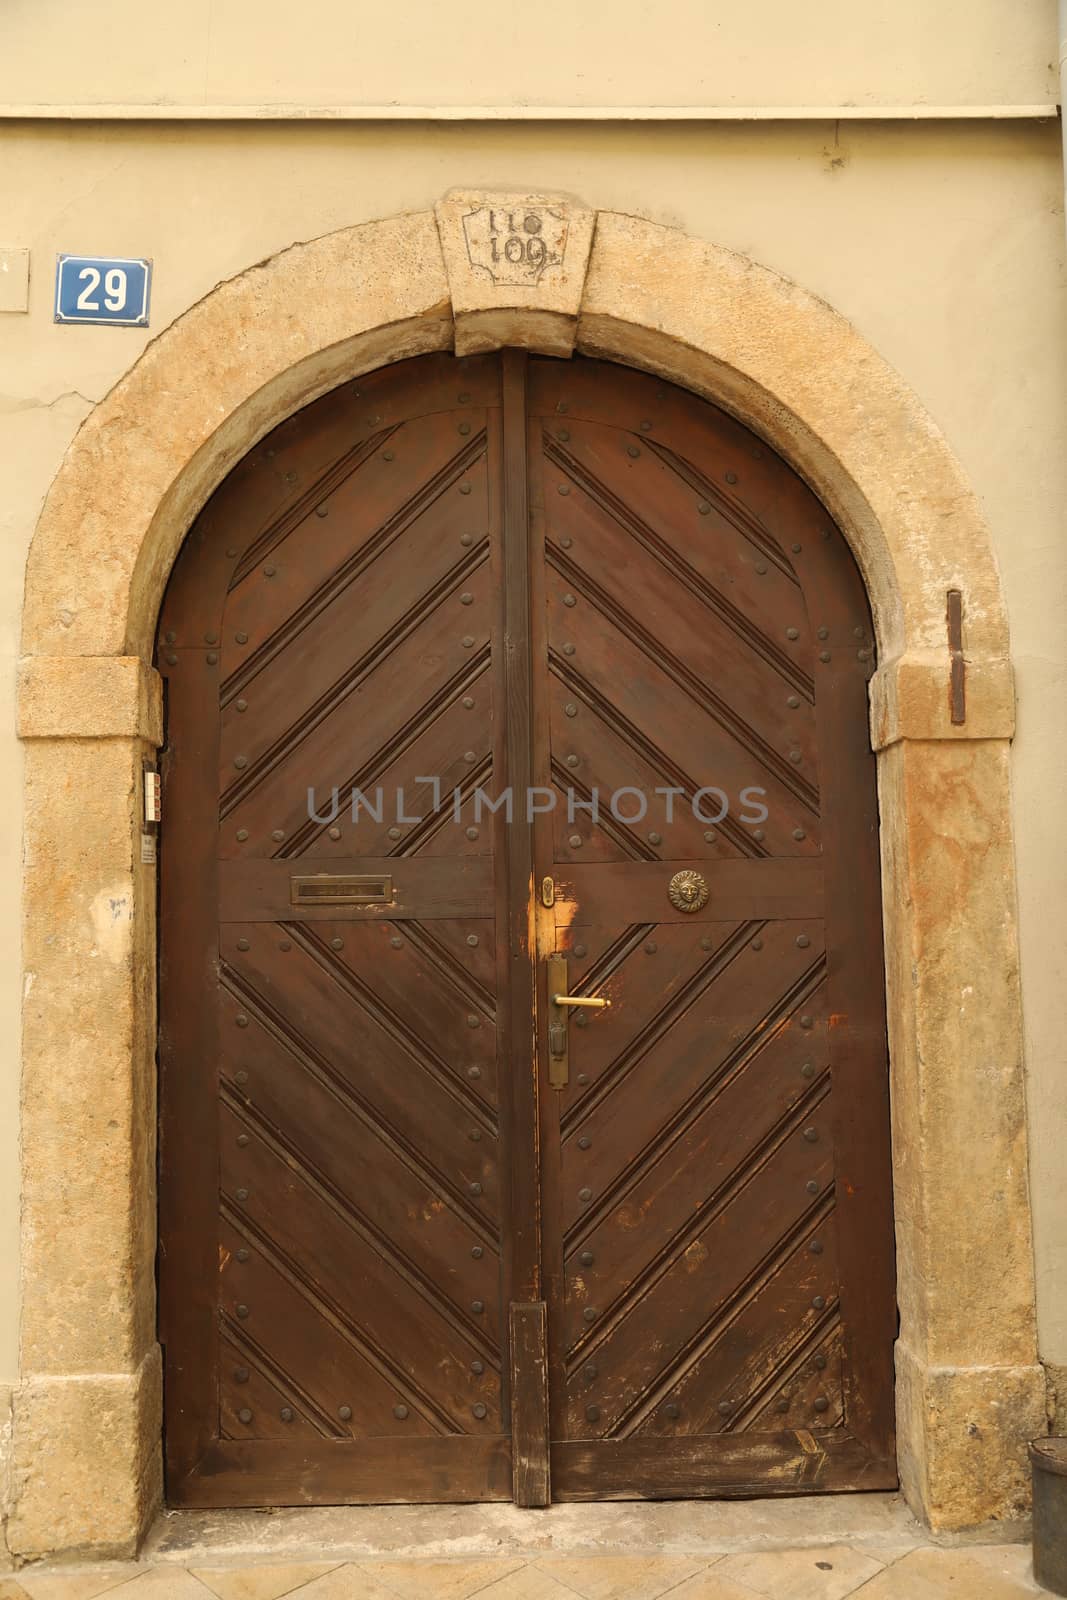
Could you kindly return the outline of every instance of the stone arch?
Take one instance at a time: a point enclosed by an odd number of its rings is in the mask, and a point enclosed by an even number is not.
[[[158,337],[79,429],[48,495],[27,562],[19,716],[26,747],[23,1375],[14,1410],[17,1502],[8,1533],[14,1551],[27,1557],[57,1549],[128,1552],[160,1501],[159,1366],[154,1327],[154,885],[139,819],[142,768],[162,739],[158,681],[150,663],[157,610],[170,567],[195,513],[234,463],[280,420],[345,379],[412,354],[518,344],[562,356],[575,349],[653,371],[714,400],[771,442],[809,482],[848,535],[869,588],[881,663],[872,685],[872,740],[879,753],[899,1264],[898,1419],[902,1484],[916,1510],[943,1529],[1016,1514],[1025,1501],[1025,1440],[1044,1430],[1044,1381],[1036,1358],[1008,767],[1012,698],[1006,615],[992,544],[973,495],[940,432],[899,377],[831,307],[747,259],[650,223],[544,196],[451,195],[430,212],[359,225],[292,248],[220,285]],[[511,206],[539,207],[555,249],[541,275],[502,283],[464,219]],[[951,699],[947,591],[962,594],[965,705]],[[958,1130],[982,1128],[963,1156]]]

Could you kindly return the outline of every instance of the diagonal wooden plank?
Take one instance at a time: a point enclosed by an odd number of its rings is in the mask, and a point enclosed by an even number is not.
[[[566,450],[546,435],[545,458],[580,491],[568,497],[565,510],[557,507],[548,536],[565,523],[567,531],[594,517],[602,527],[612,522],[628,534],[633,546],[653,559],[683,587],[699,597],[720,626],[725,626],[736,643],[810,698],[812,648],[802,592],[781,569],[757,576],[751,562],[752,589],[762,589],[761,601],[741,609],[715,580],[717,552],[708,552],[700,516],[693,517],[693,500],[658,455],[646,454],[639,467],[627,471],[624,495],[606,483],[603,468],[607,456],[624,457],[635,444],[613,430],[585,423]],[[797,640],[772,636],[769,624],[772,616],[784,626],[791,622],[799,628]],[[689,524],[694,536],[682,546],[677,530]],[[730,590],[747,587],[738,584],[735,570]],[[590,444],[579,459],[585,438]]]
[[[713,515],[726,524],[735,536],[738,548],[746,554],[753,552],[775,566],[778,572],[798,590],[801,586],[799,575],[778,539],[770,530],[764,517],[749,507],[739,490],[725,487],[677,450],[660,441],[649,439],[648,447],[668,469],[690,489],[709,502],[711,510],[703,515]],[[749,600],[752,610],[765,615],[767,608],[767,585],[753,585]],[[730,569],[733,575],[739,566],[735,562]],[[795,597],[788,597],[786,604],[792,603]]]
[[[497,932],[494,922],[485,918],[449,918],[416,923],[411,936],[418,945],[423,938],[438,951],[445,952],[454,964],[462,963],[466,969],[468,981],[486,997],[495,997],[497,982]],[[408,933],[410,924],[405,924],[400,932]],[[475,944],[472,935],[478,940]]]
[[[331,715],[363,682],[379,662],[419,628],[421,622],[452,595],[484,582],[488,551],[484,541],[467,550],[444,543],[433,519],[427,519],[410,539],[389,549],[365,574],[358,588],[365,607],[354,621],[345,595],[310,618],[293,617],[293,648],[299,650],[301,673],[289,672],[286,652],[256,668],[254,659],[242,680],[221,696],[224,747],[232,737],[242,740],[250,762],[262,762],[274,747]],[[223,792],[243,782],[224,769],[220,775]]]
[[[684,1137],[722,1086],[776,1035],[781,1037],[798,1070],[810,1044],[800,1024],[801,1015],[815,1016],[823,973],[822,951],[797,950],[794,935],[780,925],[766,924],[759,951],[746,936],[724,946],[686,998],[688,1003],[672,1012],[668,1031],[659,1025],[607,1075],[609,1084],[566,1129],[563,1160],[563,1220],[568,1239],[583,1237],[603,1212],[628,1196],[647,1170]],[[640,964],[644,985],[655,981],[645,969],[659,964],[659,948]],[[591,1199],[581,1202],[578,1186],[591,1189]]]
[[[246,685],[249,678],[269,666],[323,614],[342,605],[357,630],[369,620],[362,605],[352,605],[353,585],[360,590],[383,559],[390,564],[409,544],[425,545],[429,528],[438,529],[444,550],[460,555],[459,537],[470,520],[454,490],[460,478],[473,470],[484,478],[484,428],[468,443],[456,438],[454,419],[443,417],[406,425],[410,452],[426,457],[415,473],[400,472],[384,451],[373,453],[339,494],[319,500],[313,513],[295,524],[267,561],[252,564],[230,593],[227,603],[228,637],[222,642],[224,694],[229,699]],[[396,455],[394,435],[390,454]]]
[[[424,1181],[464,1206],[454,1181],[455,1151],[468,1143],[483,1147],[483,1162],[492,1165],[496,1142],[496,1111],[478,1097],[464,1071],[430,1055],[403,1023],[345,968],[328,957],[317,934],[290,924],[286,965],[281,980],[270,963],[271,925],[246,925],[249,949],[234,951],[243,966],[223,969],[224,985],[248,1016],[269,1027],[281,1041],[327,1079],[335,1092],[343,1095],[381,1141],[389,1143]],[[487,1173],[484,1197],[495,1210],[496,1175]],[[489,1040],[480,1048],[487,1053],[494,1048]]]
[[[230,1321],[220,1332],[219,1424],[222,1438],[248,1437],[250,1426],[238,1413],[249,1408],[253,1412],[255,1438],[303,1438],[310,1441],[337,1437],[337,1419],[326,1416],[318,1404],[307,1395],[300,1380],[282,1369],[256,1342],[243,1334],[244,1324]]]
[[[596,714],[583,718],[579,739],[574,736],[569,725],[573,703],[568,683],[554,677],[549,686],[553,758],[551,775],[558,794],[554,826],[554,859],[559,862],[701,858],[708,844],[717,841],[717,849],[708,855],[728,855],[762,852],[759,841],[751,842],[751,830],[735,844],[730,836],[739,830],[737,820],[727,818],[725,829],[700,820],[692,808],[696,785],[665,781],[677,777],[657,769],[646,756]],[[668,798],[657,792],[669,786],[675,792]],[[713,802],[707,813],[713,817],[721,808]],[[638,805],[635,795],[643,797],[645,805]]]
[[[761,650],[750,650],[748,639],[722,620],[701,585],[691,586],[684,564],[662,561],[594,501],[573,495],[567,502],[565,533],[550,537],[546,559],[570,584],[596,596],[601,609],[648,654],[667,665],[675,681],[693,696],[714,719],[738,741],[774,754],[786,738],[797,739],[809,753],[815,748],[812,688],[779,671],[776,662],[768,662],[767,640],[760,636]],[[794,603],[783,616],[803,618],[803,610]],[[779,636],[788,645],[790,624],[783,619]]]
[[[800,1369],[816,1355],[839,1311],[819,1303],[826,1280],[836,1281],[833,1195],[830,1191],[821,1211],[810,1218],[810,1230],[803,1231],[792,1250],[776,1261],[772,1271],[753,1284],[749,1297],[736,1300],[698,1356],[681,1370],[673,1384],[632,1416],[625,1432],[672,1436],[745,1429],[766,1408],[770,1426],[830,1426],[816,1411],[806,1415],[791,1406]],[[819,1255],[811,1252],[813,1242],[821,1247]],[[828,1379],[839,1386],[839,1374]]]
[[[371,625],[354,629],[344,610],[328,614],[329,625],[301,636],[301,674],[264,672],[252,679],[245,695],[233,701],[233,712],[224,706],[220,768],[221,811],[224,816],[280,761],[294,752],[319,728],[344,713],[350,696],[365,693],[377,674],[406,643],[421,636],[428,620],[443,608],[455,628],[459,628],[459,607],[471,602],[462,597],[477,595],[486,557],[484,551],[447,564],[437,561],[438,571],[426,573],[404,561],[400,569],[409,579],[403,584],[390,569],[374,568],[382,593],[367,595]],[[481,581],[483,611],[485,607],[484,585]]]
[[[747,786],[761,782],[772,796],[771,809],[791,797],[813,815],[818,813],[815,743],[802,737],[803,729],[784,729],[780,747],[773,746],[739,716],[727,716],[705,680],[693,672],[607,595],[600,583],[579,572],[572,564],[552,562],[547,578],[552,619],[552,671],[568,680],[572,695],[588,703],[623,736],[647,749],[654,766],[683,773],[694,755],[694,729],[699,728],[699,748],[717,785],[735,798]],[[562,614],[576,605],[582,606],[582,670],[564,664],[565,653],[555,641],[574,629]],[[692,775],[686,788],[697,786]],[[783,705],[789,697],[782,689]]]
[[[231,808],[220,830],[220,847],[225,855],[250,855],[284,841],[293,853],[305,848],[323,825],[310,818],[309,790],[328,801],[333,786],[338,788],[342,808],[349,806],[353,789],[369,787],[394,756],[411,745],[434,718],[459,699],[485,659],[489,634],[489,608],[470,608],[475,613],[463,621],[473,632],[462,634],[447,607],[438,607],[417,633],[408,636],[382,658],[358,685],[358,704],[342,700],[329,717],[275,747],[268,762],[256,771],[256,782]],[[488,747],[488,729],[481,725],[468,736],[481,753]],[[232,735],[229,747],[232,770],[245,755]],[[283,841],[273,839],[281,831]]]
[[[489,748],[492,737],[492,727],[484,720],[473,729],[466,727],[459,747],[469,745],[441,775],[441,806],[435,811],[429,811],[421,827],[414,829],[396,851],[407,856],[427,856],[450,857],[491,854],[494,848],[493,819],[487,805],[498,798],[494,792],[494,757]]]
[[[496,1111],[481,1085],[476,1089],[463,1067],[470,1059],[491,1062],[495,1049],[492,1008],[472,1014],[455,992],[441,994],[435,1015],[441,1023],[435,1039],[422,1038],[404,1001],[403,977],[390,977],[387,963],[404,964],[404,938],[389,924],[370,922],[287,923],[284,953],[291,957],[280,976],[272,960],[275,937],[269,924],[244,924],[245,933],[226,929],[223,948],[227,985],[256,1007],[275,1006],[281,994],[300,1042],[349,1078],[355,1064],[368,1075],[363,1092],[374,1102],[374,1115],[401,1130],[412,1126],[412,1113],[405,1108],[405,1097],[413,1094],[452,1135],[466,1132],[472,1121],[492,1135],[497,1123]]]
[[[573,663],[550,652],[551,735],[554,753],[600,774],[600,804],[611,813],[613,796],[628,790],[644,796],[645,807],[639,807],[635,796],[627,799],[624,814],[639,819],[645,829],[663,832],[658,810],[667,803],[656,791],[660,786],[675,790],[674,815],[699,820],[692,808],[696,800],[702,820],[691,834],[696,858],[717,858],[724,842],[734,846],[734,854],[759,859],[773,852],[779,838],[765,845],[766,831],[740,820],[756,813],[750,802],[757,801],[761,810],[768,810],[764,773],[753,769],[743,776],[734,771],[734,789],[725,788],[702,741],[689,741],[678,759],[667,753],[662,738],[654,740],[643,730],[646,719],[637,705],[632,708],[642,725],[618,703],[607,674],[591,677],[575,669]],[[774,829],[777,836],[785,819],[776,807]],[[693,771],[697,756],[702,764],[700,774]],[[744,792],[751,786],[758,791],[754,796]],[[659,859],[658,852],[650,852],[648,859]]]
[[[788,1412],[783,1412],[780,1397],[773,1393],[765,1397],[753,1396],[753,1403],[738,1422],[737,1431],[750,1434],[766,1433],[780,1427],[784,1414],[796,1426],[824,1429],[843,1428],[850,1425],[844,1382],[843,1345],[845,1326],[841,1308],[838,1304],[824,1320],[821,1339],[816,1335],[797,1355],[797,1360],[780,1376],[789,1402]]]
[[[600,1112],[616,1098],[623,1083],[640,1069],[643,1061],[661,1041],[669,1040],[677,1022],[695,1009],[711,985],[741,957],[754,931],[747,923],[718,929],[709,949],[693,937],[687,924],[654,926],[654,937],[630,948],[625,962],[598,986],[598,991],[611,1000],[611,1018],[597,1019],[602,1025],[583,1033],[573,1046],[576,1066],[594,1083],[580,1111],[567,1107],[560,1127],[565,1139],[575,1128]],[[666,960],[656,963],[656,982],[651,993],[647,991],[650,978],[642,969],[662,953]],[[665,981],[659,983],[659,967],[666,968]],[[676,953],[685,957],[684,964],[673,962]],[[637,1093],[641,1094],[644,1079],[639,1080]]]
[[[433,1328],[448,1330],[450,1359],[467,1348],[481,1362],[470,1371],[500,1371],[500,1352],[492,1329],[475,1323],[460,1302],[472,1290],[489,1301],[500,1299],[496,1277],[499,1253],[496,1243],[470,1246],[468,1256],[480,1265],[466,1269],[466,1257],[446,1264],[443,1272],[431,1273],[410,1252],[410,1235],[396,1225],[388,1204],[374,1207],[350,1187],[347,1192],[336,1179],[329,1154],[321,1166],[322,1148],[314,1128],[277,1126],[263,1106],[238,1099],[233,1083],[224,1083],[221,1111],[237,1119],[246,1141],[244,1163],[229,1160],[222,1175],[229,1194],[241,1193],[239,1227],[256,1230],[284,1245],[295,1218],[279,1215],[280,1196],[293,1192],[309,1206],[319,1230],[308,1246],[315,1261],[326,1244],[338,1246],[336,1260],[349,1255],[347,1274],[358,1260],[360,1280],[372,1278],[387,1302],[399,1298],[408,1308],[419,1307],[410,1324],[414,1336],[428,1315]],[[279,1163],[270,1186],[251,1186],[262,1175],[272,1157]]]
[[[258,1118],[230,1099],[222,1108],[223,1188],[228,1194],[246,1188],[248,1197],[240,1206],[240,1225],[265,1237],[284,1260],[299,1263],[298,1276],[314,1285],[329,1305],[351,1308],[350,1317],[378,1351],[385,1351],[397,1374],[406,1374],[417,1392],[448,1413],[459,1426],[482,1394],[484,1379],[475,1382],[470,1363],[480,1360],[498,1373],[501,1358],[493,1345],[472,1334],[466,1322],[454,1313],[450,1298],[420,1276],[350,1208],[317,1182],[290,1145],[284,1147]],[[496,1250],[488,1246],[477,1259],[485,1299],[499,1297],[499,1260]],[[243,1262],[237,1261],[228,1269],[236,1282],[241,1283]],[[353,1284],[359,1284],[359,1296],[352,1297]]]
[[[305,1389],[320,1410],[345,1426],[338,1428],[339,1436],[371,1436],[402,1431],[423,1434],[457,1431],[420,1412],[414,1412],[401,1431],[392,1411],[405,1397],[394,1376],[365,1341],[328,1306],[260,1239],[248,1257],[238,1291],[229,1280],[220,1287],[220,1310],[226,1328],[244,1328],[284,1371],[301,1371]],[[232,1258],[244,1246],[244,1235],[230,1222],[226,1202],[219,1233],[222,1247]],[[349,1407],[351,1418],[341,1416],[341,1407]]]
[[[430,832],[440,829],[446,836],[444,854],[458,854],[463,828],[453,820],[451,797],[455,789],[465,790],[472,781],[486,786],[491,783],[491,762],[487,756],[472,765],[466,758],[472,735],[481,749],[487,742],[491,710],[473,724],[465,703],[474,696],[488,696],[492,665],[487,651],[480,653],[434,702],[426,719],[412,718],[402,738],[390,738],[382,749],[372,752],[353,782],[339,785],[335,802],[331,789],[317,790],[308,814],[287,840],[271,841],[272,853],[288,859],[304,854],[377,857],[415,855]],[[361,797],[352,803],[357,788]]]
[[[279,511],[245,547],[233,571],[229,586],[231,593],[257,565],[265,560],[297,529],[301,528],[316,510],[321,517],[327,515],[331,497],[343,495],[346,482],[380,451],[384,450],[396,429],[388,427],[349,443],[349,447],[323,468],[306,470],[300,492],[288,500]]]
[[[573,1060],[572,1085],[560,1098],[561,1130],[566,1135],[580,1116],[608,1096],[617,1077],[626,1072],[704,988],[717,964],[729,960],[745,926],[706,924],[698,930],[685,922],[676,925],[636,924],[614,937],[614,929],[574,922],[567,929],[557,929],[557,944],[562,952],[577,958],[572,980],[580,983],[582,991],[611,998],[618,992],[609,1016],[604,1012],[589,1022],[575,1018],[571,1046]],[[637,1005],[624,976],[631,964],[644,955],[649,942],[665,953],[667,971],[655,999]],[[595,959],[586,956],[592,949]]]
[[[600,1432],[617,1432],[674,1383],[680,1370],[715,1336],[718,1322],[733,1300],[750,1292],[753,1282],[771,1273],[778,1259],[790,1250],[813,1204],[804,1184],[815,1180],[823,1188],[832,1176],[832,1152],[826,1142],[810,1147],[798,1128],[776,1147],[759,1171],[763,1181],[745,1180],[700,1231],[681,1260],[621,1318],[599,1332],[600,1309],[591,1305],[586,1338],[570,1352],[568,1363],[572,1383],[593,1384],[592,1396],[600,1411]],[[836,1286],[827,1282],[827,1301],[836,1294]]]
[[[656,850],[637,832],[626,828],[615,820],[606,800],[614,791],[610,787],[597,794],[595,784],[586,784],[560,761],[553,759],[551,776],[556,798],[553,820],[555,862],[564,862],[574,859],[601,864],[623,860],[658,860]],[[566,741],[561,739],[557,748],[566,749]]]
[[[697,794],[704,785],[720,789],[701,741],[696,739],[683,764],[670,760],[657,745],[607,703],[572,668],[573,662],[552,660],[549,684],[554,771],[560,788],[573,787],[585,803],[597,791],[600,825],[624,846],[620,854],[647,860],[705,859],[711,864],[726,859],[817,854],[821,847],[821,821],[797,802],[761,816],[768,809],[763,795],[741,797],[741,791]],[[567,845],[570,833],[586,834],[589,812],[575,809],[576,830],[567,823],[565,807],[560,806],[556,827],[556,860],[585,860],[589,852],[585,841],[577,854]],[[611,798],[622,791],[626,802],[612,811]],[[625,792],[634,790],[646,800],[643,808]],[[762,787],[759,774],[752,774],[757,787]]]
[[[458,1118],[449,1118],[450,1132],[468,1134],[472,1121],[492,1135],[497,1129],[498,1115],[482,1086],[495,1061],[497,1046],[495,996],[462,992],[440,962],[428,961],[423,946],[412,941],[408,931],[415,923],[391,926],[367,922],[327,925],[325,929],[291,927],[292,939],[340,986],[346,996],[376,1027],[362,1038],[377,1040],[386,1033],[402,1054],[390,1053],[392,1070],[403,1072],[403,1092],[425,1095],[425,1105],[434,1117],[441,1115],[440,1095],[421,1085],[424,1077],[456,1103]],[[359,1029],[361,1020],[346,1013],[341,1026]],[[474,1064],[483,1069],[483,1075],[473,1079],[468,1068]],[[418,1071],[403,1071],[405,1056]],[[420,997],[417,1010],[411,1006],[412,995]]]
[[[420,1418],[436,1433],[462,1431],[447,1405],[399,1360],[394,1339],[381,1340],[377,1330],[343,1283],[340,1299],[329,1285],[313,1274],[304,1253],[289,1254],[279,1239],[257,1226],[224,1187],[222,1191],[224,1220],[235,1228],[244,1243],[237,1257],[246,1268],[264,1261],[311,1310],[339,1334],[369,1367],[373,1368],[398,1398],[399,1405],[409,1400]],[[255,1287],[255,1274],[242,1272],[231,1286],[239,1297]],[[263,1338],[270,1342],[269,1326]],[[393,1410],[398,1421],[407,1420]],[[224,1316],[230,1316],[229,1308],[224,1306]]]
[[[495,1014],[495,930],[492,923],[467,920],[456,930],[450,922],[422,923],[412,919],[398,929],[398,933],[421,957],[420,974],[431,969],[469,1006],[474,1005],[488,1017]],[[419,1018],[425,1017],[425,1011],[420,1008]]]
[[[226,1020],[245,1014],[250,1021],[239,1053],[224,1055],[223,1073],[228,1092],[256,1114],[280,1145],[297,1153],[304,1167],[362,1217],[385,1248],[401,1257],[429,1283],[456,1297],[455,1303],[470,1328],[494,1327],[498,1310],[490,1299],[478,1315],[471,1310],[483,1284],[473,1247],[494,1245],[500,1235],[484,1186],[491,1169],[478,1144],[458,1149],[444,1186],[426,1171],[425,1159],[394,1134],[325,1062],[300,1045],[291,1028],[280,1027],[275,1017],[243,1002]],[[448,1263],[447,1282],[442,1275],[442,1263]]]
[[[786,1035],[770,1035],[726,1066],[701,1100],[700,1109],[640,1172],[614,1207],[605,1208],[596,1224],[570,1243],[566,1257],[568,1296],[565,1325],[570,1341],[581,1336],[583,1305],[591,1303],[614,1316],[685,1252],[724,1191],[790,1125],[793,1114],[802,1114],[826,1092],[825,1071],[807,1079]],[[581,1182],[583,1150],[576,1148],[570,1163],[570,1183]]]
[[[705,1255],[699,1243],[701,1235],[757,1173],[767,1182],[774,1182],[780,1149],[800,1131],[808,1133],[813,1117],[825,1115],[829,1084],[824,1074],[801,1099],[790,1103],[786,1110],[774,1116],[759,1137],[752,1137],[746,1128],[737,1134],[737,1112],[743,1116],[743,1099],[725,1107],[732,1119],[723,1118],[722,1133],[716,1128],[709,1155],[718,1162],[707,1183],[698,1168],[697,1197],[688,1211],[679,1210],[661,1223],[661,1248],[647,1248],[641,1240],[632,1241],[633,1273],[619,1272],[617,1258],[626,1248],[613,1250],[612,1223],[618,1220],[619,1230],[641,1230],[644,1218],[630,1207],[609,1215],[595,1239],[571,1250],[567,1260],[570,1272],[565,1314],[572,1349],[578,1347],[588,1330],[587,1306],[595,1305],[599,1329],[620,1326],[631,1309],[655,1294],[658,1286],[677,1270],[695,1270]],[[693,1171],[680,1168],[680,1187],[692,1186]],[[819,1184],[808,1193],[821,1195],[824,1186]]]

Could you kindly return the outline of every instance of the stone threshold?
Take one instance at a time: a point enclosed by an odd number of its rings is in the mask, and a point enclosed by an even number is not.
[[[970,1533],[934,1536],[916,1520],[899,1493],[872,1493],[745,1501],[569,1503],[542,1510],[521,1510],[509,1504],[367,1506],[163,1512],[150,1530],[139,1559],[144,1565],[254,1562],[505,1557],[576,1554],[673,1554],[712,1557],[743,1552],[809,1548],[840,1543],[861,1546],[890,1560],[919,1547],[1024,1542],[1029,1532],[1024,1524],[989,1524]]]

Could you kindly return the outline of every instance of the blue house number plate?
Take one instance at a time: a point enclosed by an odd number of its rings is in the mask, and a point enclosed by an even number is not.
[[[61,253],[57,258],[55,320],[59,323],[87,323],[142,327],[148,326],[151,271],[151,261],[141,258],[100,258]]]

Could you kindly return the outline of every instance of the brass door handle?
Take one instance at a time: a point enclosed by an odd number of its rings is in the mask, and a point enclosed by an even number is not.
[[[596,997],[573,996],[566,993],[568,978],[566,957],[556,954],[547,959],[548,995],[550,1006],[548,1028],[548,1078],[551,1086],[558,1089],[566,1087],[569,1081],[569,1060],[567,1008],[602,1009],[609,1007],[611,1003],[608,999]]]

